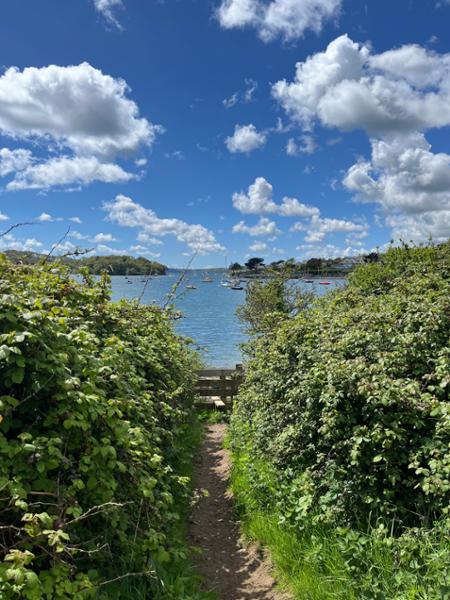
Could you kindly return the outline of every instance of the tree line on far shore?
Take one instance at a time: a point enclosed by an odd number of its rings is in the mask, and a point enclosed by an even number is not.
[[[229,267],[229,271],[242,273],[246,272],[253,273],[261,273],[271,271],[279,271],[288,272],[291,276],[306,275],[340,275],[348,273],[356,266],[362,263],[375,262],[379,260],[379,253],[373,252],[368,255],[344,258],[311,258],[305,261],[300,262],[292,258],[285,260],[279,260],[265,265],[265,258],[257,257],[252,257],[243,265],[237,262],[232,263]]]
[[[117,256],[93,256],[76,258],[67,256],[57,256],[51,257],[51,262],[56,262],[68,266],[71,271],[75,273],[79,271],[81,267],[88,267],[90,274],[99,275],[105,271],[110,275],[116,275],[120,276],[131,275],[165,275],[168,268],[164,265],[155,261],[151,261],[143,257],[134,257],[125,255]],[[37,264],[43,261],[49,262],[50,258],[48,258],[44,255],[36,253],[11,250],[4,252],[10,260],[17,264]]]

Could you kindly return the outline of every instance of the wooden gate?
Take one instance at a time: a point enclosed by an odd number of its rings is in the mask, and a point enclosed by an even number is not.
[[[236,365],[236,369],[204,369],[197,372],[198,376],[196,391],[200,399],[199,405],[204,408],[212,408],[223,409],[230,403],[237,394],[244,375],[242,365]]]

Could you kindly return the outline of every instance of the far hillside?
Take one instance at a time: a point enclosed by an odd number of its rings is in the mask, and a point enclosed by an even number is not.
[[[96,275],[100,274],[105,271],[113,276],[116,275],[122,276],[127,275],[165,275],[167,268],[165,265],[142,257],[135,258],[135,257],[123,255],[124,256],[94,256],[79,258],[51,256],[51,262],[63,263],[68,266],[73,273],[78,273],[81,267],[88,267],[90,273]],[[34,264],[46,259],[45,255],[35,253],[11,250],[5,252],[6,256],[14,263],[29,264]]]

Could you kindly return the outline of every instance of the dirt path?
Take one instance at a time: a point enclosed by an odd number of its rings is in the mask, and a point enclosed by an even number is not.
[[[190,530],[190,541],[192,546],[201,548],[202,552],[194,560],[199,573],[203,576],[207,590],[216,592],[219,600],[288,600],[287,596],[275,589],[275,582],[270,572],[270,565],[260,555],[256,549],[244,546],[240,539],[239,527],[235,520],[232,497],[227,491],[230,468],[230,459],[227,451],[223,449],[223,441],[227,425],[218,424],[208,426],[199,458],[195,466],[196,485],[199,490],[206,489],[210,495],[201,498],[194,508]]]

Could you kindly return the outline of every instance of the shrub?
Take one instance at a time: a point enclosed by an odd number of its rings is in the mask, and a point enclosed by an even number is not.
[[[178,504],[188,493],[189,478],[180,475],[177,468],[186,458],[185,436],[192,412],[194,358],[184,342],[172,332],[168,314],[130,302],[110,303],[108,279],[95,282],[85,271],[83,283],[76,282],[62,266],[15,267],[0,255],[0,598],[5,599],[49,600],[64,599],[138,597],[134,594],[123,596],[107,582],[114,579],[117,585],[138,580],[146,598],[191,598],[187,592],[181,594],[164,579],[167,566],[183,559],[183,548],[172,538],[179,518]]]
[[[437,247],[391,249],[380,261],[362,266],[352,275],[346,288],[317,301],[312,308],[282,322],[274,334],[253,339],[250,344],[252,359],[248,365],[246,381],[238,400],[233,421],[235,448],[246,446],[255,461],[263,458],[276,469],[284,492],[284,514],[293,522],[301,523],[305,517],[324,522],[367,529],[368,524],[384,520],[395,532],[410,526],[431,526],[437,518],[448,516],[450,501],[450,406],[449,402],[450,370],[450,244]]]

